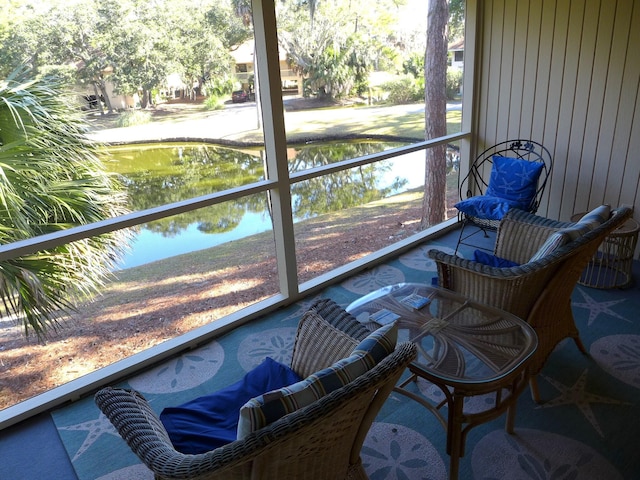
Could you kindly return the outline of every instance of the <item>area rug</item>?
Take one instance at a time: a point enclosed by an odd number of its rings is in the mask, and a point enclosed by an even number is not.
[[[640,478],[640,461],[636,437],[640,427],[640,291],[636,285],[624,290],[601,290],[578,286],[572,296],[574,316],[590,356],[582,355],[571,340],[563,341],[552,354],[539,379],[540,393],[545,403],[534,404],[527,389],[518,400],[515,435],[505,433],[503,417],[472,429],[466,440],[466,450],[460,464],[460,479],[596,479],[611,480]],[[425,253],[431,248],[450,249],[445,242],[417,248],[387,263],[367,271],[302,302],[238,329],[199,348],[134,377],[121,385],[141,391],[158,411],[231,384],[267,356],[283,362],[289,361],[296,326],[302,314],[317,297],[331,298],[344,307],[361,296],[383,286],[403,282],[430,282],[435,275],[435,266]],[[446,479],[450,459],[445,450],[445,433],[439,422],[422,405],[394,392],[382,409],[367,437],[362,453],[365,469],[372,480],[393,479]],[[152,474],[129,449],[89,397],[52,413],[59,434],[80,480],[153,479]],[[414,387],[423,395],[437,402],[443,393],[424,381]],[[466,408],[482,408],[489,399],[478,396]],[[638,278],[640,265],[634,265],[634,275]]]

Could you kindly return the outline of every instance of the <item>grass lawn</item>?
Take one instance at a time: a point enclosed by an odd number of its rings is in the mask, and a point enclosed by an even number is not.
[[[288,142],[293,143],[303,141],[354,136],[365,137],[385,137],[420,140],[424,140],[425,133],[424,124],[425,120],[424,111],[417,108],[409,109],[404,106],[372,107],[349,107],[327,108],[289,112],[285,112],[285,124]],[[447,114],[447,134],[457,133],[461,131],[462,110],[449,110]],[[262,130],[252,130],[243,132],[233,138],[240,141],[257,142],[262,141]]]

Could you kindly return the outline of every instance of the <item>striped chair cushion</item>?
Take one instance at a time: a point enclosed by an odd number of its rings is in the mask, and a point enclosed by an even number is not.
[[[317,400],[347,384],[373,367],[394,350],[397,340],[397,324],[393,322],[380,328],[371,334],[355,347],[351,355],[347,358],[342,359],[327,368],[313,374],[301,381],[289,386],[256,397],[247,402],[240,410],[237,439],[241,439],[250,433],[266,426],[285,415],[311,404]]]
[[[587,232],[596,228],[609,218],[611,207],[607,205],[603,205],[598,207],[586,214],[572,226],[559,230],[551,234],[537,252],[531,257],[530,262],[539,260],[550,254],[558,248],[579,238]]]
[[[611,207],[608,205],[601,205],[584,215],[577,223],[580,224],[585,224],[590,226],[590,229],[594,229],[606,221],[610,218],[611,211]]]

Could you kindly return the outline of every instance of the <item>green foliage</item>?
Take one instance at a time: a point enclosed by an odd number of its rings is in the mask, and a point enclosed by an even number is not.
[[[121,114],[118,118],[116,122],[117,127],[126,127],[138,125],[146,124],[151,122],[151,113],[144,110],[135,109],[133,110],[129,110]]]
[[[205,109],[210,110],[219,110],[224,108],[224,101],[221,97],[216,94],[212,93],[205,99],[204,104]]]
[[[446,94],[448,99],[452,100],[460,95],[460,89],[462,85],[463,73],[461,69],[455,68],[448,68],[446,75]]]
[[[215,78],[208,82],[207,83],[207,88],[208,92],[221,98],[230,96],[234,88],[234,83],[232,79],[226,78]]]
[[[85,139],[86,127],[72,101],[67,101],[56,83],[47,78],[30,80],[25,72],[21,70],[0,83],[0,244],[7,244],[110,218],[125,212],[126,199],[118,179],[107,173],[96,155],[99,146]],[[74,300],[95,292],[110,274],[126,245],[123,233],[97,236],[0,262],[0,297],[7,312],[14,315],[24,326],[26,335],[32,330],[40,337],[46,336],[48,326],[56,328],[61,317],[74,309]]]
[[[85,0],[74,2],[47,0],[23,0],[7,5],[0,3],[0,78],[24,63],[38,72],[47,66],[74,65],[75,83],[96,87],[112,111],[106,88],[107,79],[115,84],[117,93],[131,95],[141,88],[146,92],[162,86],[168,74],[179,73],[189,85],[194,79],[205,85],[213,78],[229,76],[232,59],[228,51],[251,37],[251,30],[235,12],[228,0],[185,1],[177,9],[165,2],[153,4],[139,0]],[[142,94],[143,104],[150,96]]]
[[[39,69],[38,78],[53,79],[60,85],[70,89],[73,88],[76,81],[76,68],[72,65],[46,65]]]
[[[288,61],[292,68],[305,77],[305,95],[312,94],[337,98],[364,94],[368,89],[368,74],[376,66],[390,63],[395,55],[388,47],[387,36],[392,37],[390,13],[394,9],[388,0],[371,1],[353,0],[354,1],[335,4],[320,2],[314,3],[313,21],[310,17],[309,5],[281,11],[279,21],[281,28],[279,35],[282,47],[286,51]]]
[[[404,75],[395,80],[382,84],[381,87],[387,94],[387,102],[394,104],[404,104],[422,101],[424,98],[424,78],[415,78],[411,75]]]
[[[450,39],[464,38],[465,15],[465,11],[464,9],[466,1],[464,0],[449,0],[449,24],[448,26],[449,30],[448,34]]]
[[[419,78],[424,77],[424,53],[417,53],[413,52],[403,63],[403,73],[412,75],[415,79]]]

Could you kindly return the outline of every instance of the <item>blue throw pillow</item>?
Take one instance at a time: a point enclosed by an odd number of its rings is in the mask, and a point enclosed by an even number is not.
[[[502,268],[506,268],[520,265],[518,263],[490,254],[481,250],[475,250],[473,256],[473,260],[479,263],[490,266],[495,267]]]
[[[508,210],[513,207],[519,207],[519,202],[514,202],[506,199],[485,195],[468,198],[457,203],[454,205],[458,210],[472,217],[493,220],[501,220]]]
[[[542,162],[534,162],[516,158],[506,157],[495,155],[493,158],[493,164],[489,184],[487,189],[485,195],[497,197],[516,203],[514,206],[523,210],[528,211],[537,189],[537,184],[544,165]]]
[[[249,372],[239,381],[215,393],[197,398],[177,407],[168,407],[163,410],[160,416],[175,449],[186,454],[197,454],[209,451],[236,440],[240,408],[252,398],[262,394],[301,381],[300,377],[287,366],[267,357],[261,364]]]

